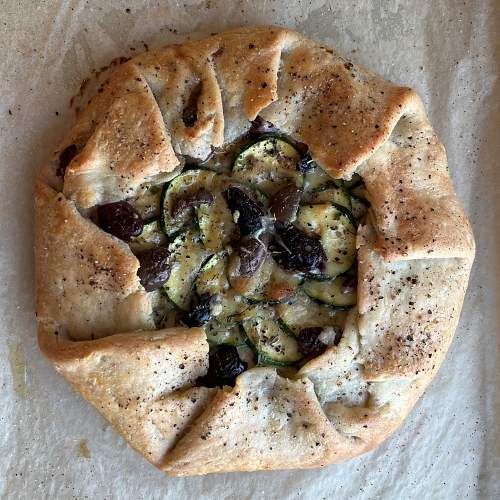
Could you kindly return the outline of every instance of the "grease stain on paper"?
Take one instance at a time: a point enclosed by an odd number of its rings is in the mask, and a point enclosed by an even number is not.
[[[85,439],[81,439],[79,442],[78,447],[78,456],[86,459],[90,459],[91,457],[91,453],[89,447],[88,449],[87,443]]]
[[[22,349],[21,342],[17,341],[7,340],[8,354],[8,358],[12,375],[13,387],[16,394],[22,398],[27,398],[28,394],[28,389],[26,380],[27,378],[27,370],[26,361]]]

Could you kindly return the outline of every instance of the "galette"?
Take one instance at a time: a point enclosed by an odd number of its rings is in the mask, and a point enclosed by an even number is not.
[[[428,121],[420,98],[409,88],[398,86],[298,33],[277,27],[242,28],[122,59],[98,78],[94,95],[78,110],[76,120],[50,161],[38,173],[35,188],[36,307],[40,350],[84,398],[94,405],[128,443],[159,469],[175,476],[220,472],[319,467],[346,460],[373,449],[398,428],[440,367],[457,326],[475,250],[471,228],[452,187],[444,149]]]

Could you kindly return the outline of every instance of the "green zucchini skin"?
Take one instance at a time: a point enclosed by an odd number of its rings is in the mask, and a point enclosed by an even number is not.
[[[353,216],[352,211],[344,206],[334,202],[331,202],[332,206],[333,206],[338,210],[344,214],[349,220],[351,224],[354,228],[357,228],[358,224],[358,223],[355,217]]]
[[[344,275],[328,281],[322,281],[308,280],[304,282],[303,287],[304,292],[312,299],[324,304],[343,310],[349,309],[356,304],[356,289],[352,286],[347,286],[353,279],[349,276]]]
[[[319,236],[327,257],[325,268],[320,278],[323,280],[325,276],[333,278],[347,271],[353,264],[356,254],[356,225],[354,225],[352,215],[345,207],[336,206],[332,203],[324,203],[320,204],[310,204],[301,206],[297,215],[297,223],[300,228],[306,232],[311,232]]]
[[[237,157],[233,165],[232,174],[234,179],[258,189],[270,197],[286,184],[292,183],[300,187],[303,183],[303,175],[298,171],[297,166],[301,156],[297,149],[288,142],[278,137],[266,137],[255,142],[243,150]]]
[[[300,351],[297,340],[294,335],[287,330],[283,329],[282,324],[276,316],[274,310],[268,306],[258,305],[254,305],[242,314],[241,323],[250,343],[258,354],[259,363],[266,359],[274,364],[284,366],[291,365],[302,359],[303,355]]]
[[[346,312],[317,301],[310,298],[304,291],[300,290],[295,297],[274,307],[278,318],[280,319],[282,325],[286,325],[286,329],[295,335],[299,335],[301,329],[313,327],[342,327],[346,318]]]
[[[224,253],[218,253],[211,256],[201,268],[195,282],[196,293],[200,296],[207,294],[214,295],[222,293],[230,287],[227,275],[227,262],[228,256]]]
[[[217,345],[224,344],[238,346],[246,345],[247,339],[245,332],[241,329],[239,324],[235,322],[222,324],[213,319],[207,323],[204,327],[208,342],[212,345]]]
[[[193,223],[193,212],[188,210],[184,213],[175,218],[172,217],[172,210],[177,199],[182,196],[186,196],[202,188],[210,192],[216,173],[205,170],[188,170],[183,172],[168,183],[165,184],[161,198],[161,218],[164,232],[170,238]]]
[[[354,218],[357,222],[361,221],[363,219],[371,205],[367,198],[367,194],[366,189],[362,180],[359,175],[355,174],[349,183],[348,192],[351,199],[351,211]]]
[[[170,252],[170,275],[162,290],[156,292],[154,303],[156,328],[166,328],[182,324],[182,318],[196,304],[209,297],[211,302],[210,319],[203,326],[211,348],[224,344],[236,346],[253,364],[295,368],[308,359],[301,351],[297,337],[304,327],[341,327],[345,321],[346,311],[356,304],[356,290],[348,287],[356,258],[356,227],[370,205],[363,196],[365,186],[358,175],[347,181],[333,178],[312,160],[306,169],[300,146],[280,134],[264,134],[253,140],[239,142],[238,151],[220,166],[212,159],[204,165],[186,168],[167,183],[147,191],[144,199],[133,200],[139,209],[155,216],[146,220],[142,234],[129,243],[134,254],[167,244]],[[318,274],[295,273],[281,268],[269,253],[252,276],[240,276],[237,248],[240,228],[237,224],[238,216],[230,211],[224,193],[229,186],[239,187],[253,197],[262,209],[266,223],[263,233],[273,233],[275,224],[270,207],[276,192],[293,183],[302,194],[296,218],[282,221],[283,225],[292,224],[306,233],[318,235],[327,259],[324,269]],[[173,204],[184,196],[201,188],[212,196],[198,200],[176,218],[172,217]]]
[[[349,211],[350,211],[352,206],[351,197],[347,191],[342,187],[337,187],[330,182],[310,192],[304,194],[302,204],[308,204],[331,203],[335,204],[337,206],[341,206]]]
[[[203,247],[200,234],[197,231],[189,230],[176,237],[168,247],[171,253],[170,258],[170,275],[164,286],[164,288],[170,300],[180,309],[185,311],[189,310],[192,298],[194,283],[200,270],[212,253]]]

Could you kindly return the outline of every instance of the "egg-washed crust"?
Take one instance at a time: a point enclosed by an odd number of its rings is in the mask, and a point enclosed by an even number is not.
[[[203,330],[199,328],[176,328],[154,331],[138,331],[131,333],[114,335],[91,341],[72,341],[59,331],[54,324],[42,323],[39,329],[39,344],[42,351],[57,369],[82,396],[92,403],[124,438],[150,461],[156,465],[160,465],[162,458],[172,447],[178,437],[210,399],[213,390],[205,388],[193,388],[196,378],[206,373],[208,366],[208,344]],[[165,425],[165,413],[170,416],[169,425]]]
[[[98,90],[48,164],[42,170],[35,186],[37,315],[41,350],[70,383],[106,417],[121,435],[153,464],[172,475],[193,475],[214,472],[316,467],[351,458],[377,446],[400,425],[440,366],[457,325],[475,249],[473,235],[452,186],[442,146],[427,119],[420,98],[409,88],[397,86],[297,33],[277,27],[240,28],[199,40],[148,52],[118,66]],[[341,342],[301,368],[295,379],[282,378],[273,368],[252,368],[238,377],[234,388],[210,389],[194,386],[197,377],[208,371],[208,346],[202,329],[153,330],[151,302],[135,275],[139,263],[126,244],[99,229],[88,217],[93,206],[138,195],[144,186],[166,182],[182,165],[185,157],[203,159],[215,148],[223,147],[247,132],[257,114],[297,141],[307,144],[312,157],[335,177],[349,178],[355,172],[362,174],[371,204],[366,224],[358,230],[358,306],[351,310]],[[76,154],[64,171],[60,153],[73,144]]]
[[[103,231],[91,221],[82,216],[70,200],[38,180],[35,187],[36,308],[38,320],[42,322],[52,321],[58,324],[58,328],[76,340],[82,340],[103,337],[114,333],[154,328],[151,303],[137,276],[139,263],[126,243]]]

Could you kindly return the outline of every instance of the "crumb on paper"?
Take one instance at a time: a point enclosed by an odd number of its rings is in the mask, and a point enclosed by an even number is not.
[[[21,344],[19,341],[12,341],[7,341],[8,351],[8,358],[11,371],[14,390],[19,397],[26,398],[28,395],[28,389],[26,381],[27,376],[26,363]]]
[[[90,459],[91,457],[91,453],[87,445],[87,443],[85,439],[81,439],[79,442],[78,447],[78,456],[79,456],[86,459]]]

